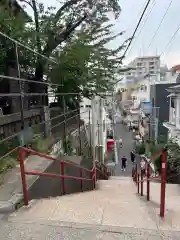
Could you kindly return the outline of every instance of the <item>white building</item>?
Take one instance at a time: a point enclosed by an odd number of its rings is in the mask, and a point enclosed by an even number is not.
[[[160,73],[160,56],[142,56],[144,57],[139,57],[135,58],[132,62],[131,61],[128,65],[129,68],[132,68],[132,70],[130,70],[127,72],[126,72],[123,74],[122,75],[127,78],[131,77],[131,78],[135,77],[136,78],[141,76],[141,77],[147,74],[153,75],[157,75],[158,76],[159,71]]]
[[[105,107],[105,100],[97,96],[92,100],[90,100],[86,98],[85,97],[81,103],[81,107],[80,112],[81,118],[84,122],[87,130],[87,134],[89,135],[89,141],[90,139],[90,133],[91,135],[91,141],[94,151],[94,157],[99,160],[97,154],[95,150],[99,146],[101,150],[101,159],[102,163],[104,160],[104,156],[106,152],[107,144],[107,130],[109,123],[110,125],[110,121],[107,117],[107,115]],[[91,129],[87,128],[89,127],[89,122],[91,127]],[[91,131],[91,132],[88,131],[92,130]]]
[[[87,98],[83,98],[83,99],[80,106],[80,116],[82,120],[83,120],[86,125],[90,123],[89,122],[92,124],[92,113],[91,104],[91,100]]]
[[[169,130],[168,138],[176,138],[180,146],[180,85],[176,85],[176,86],[171,87],[166,90],[170,93],[168,97],[170,97],[169,112],[169,120],[168,122],[164,122],[163,125],[165,127]]]
[[[105,100],[98,96],[96,96],[92,101],[92,133],[93,143],[94,149],[100,149],[99,151],[101,152],[100,155],[101,156],[99,160],[103,162],[104,162],[104,158],[107,148],[107,127],[108,122],[107,119],[107,115],[104,102]],[[97,153],[96,152],[94,153],[96,158],[98,157]]]

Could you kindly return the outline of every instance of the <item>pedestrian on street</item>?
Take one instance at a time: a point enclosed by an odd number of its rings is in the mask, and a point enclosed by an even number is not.
[[[146,163],[144,159],[142,157],[141,163],[140,161],[141,172],[142,170],[142,175],[145,176],[146,174]]]
[[[135,155],[134,151],[132,151],[130,152],[131,162],[134,163],[135,159]]]
[[[121,170],[124,171],[126,171],[126,165],[127,159],[124,155],[121,160],[122,164]]]
[[[118,142],[119,142],[119,146],[122,147],[122,138],[120,138]]]

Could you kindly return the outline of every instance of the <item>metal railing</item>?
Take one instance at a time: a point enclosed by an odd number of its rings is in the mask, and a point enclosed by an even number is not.
[[[52,177],[59,178],[60,181],[61,179],[62,185],[62,190],[63,194],[66,194],[65,183],[65,179],[72,179],[79,180],[80,182],[81,191],[83,191],[83,182],[86,181],[92,181],[92,189],[94,189],[96,184],[96,168],[95,166],[90,170],[72,162],[68,161],[60,160],[60,172],[61,174],[48,173],[35,171],[29,171],[25,169],[24,161],[25,155],[25,154],[29,154],[38,156],[44,158],[48,160],[54,161],[58,160],[57,158],[44,154],[40,153],[28,148],[21,147],[18,152],[19,156],[20,169],[21,173],[22,185],[24,201],[24,204],[27,206],[29,204],[28,193],[28,189],[27,184],[26,175],[30,175],[46,177]],[[80,177],[75,176],[71,176],[65,175],[65,166],[67,165],[71,165],[80,170]],[[83,172],[87,172],[91,174],[91,178],[87,178],[83,177]]]
[[[144,188],[143,184],[146,180],[146,193],[147,201],[151,200],[150,199],[150,181],[154,180],[158,180],[161,182],[160,197],[160,217],[164,217],[165,209],[165,191],[167,179],[167,149],[163,149],[163,150],[152,157],[150,161],[146,163],[145,174],[142,169],[139,172],[138,167],[136,162],[135,166],[132,169],[132,177],[137,186],[137,193],[143,196],[143,192]],[[161,156],[161,176],[159,176],[151,177],[150,170],[150,164],[154,161]]]

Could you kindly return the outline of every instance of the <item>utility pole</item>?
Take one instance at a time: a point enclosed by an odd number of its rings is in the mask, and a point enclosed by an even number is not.
[[[91,113],[89,108],[89,158],[91,155],[92,148],[92,144],[91,131],[92,131],[91,124]]]
[[[93,99],[91,101],[92,117],[92,146],[93,150],[92,148],[93,156],[93,161],[94,161],[93,165],[95,164],[96,156],[96,150],[95,152],[96,144],[96,118],[95,103],[95,99],[93,96]]]
[[[21,144],[23,147],[25,143],[24,142],[24,124],[25,126],[24,121],[24,98],[23,94],[24,94],[23,92],[22,83],[19,79],[19,84],[20,100],[20,105],[21,121],[21,127],[22,133]],[[17,77],[19,78],[21,77],[20,68],[19,60],[18,47],[16,42],[15,44],[16,59],[17,71]]]
[[[81,117],[80,114],[80,95],[78,95],[78,104],[79,108],[78,109],[77,121],[78,125],[78,131],[79,145],[79,154],[81,157],[82,152],[81,137],[81,132],[80,117]]]
[[[65,98],[63,95],[63,105],[64,119],[64,125],[63,123],[64,127],[64,141],[65,139],[64,143],[64,147],[65,153],[68,153],[67,144],[67,128],[66,113],[66,105]]]
[[[103,144],[104,146],[103,126],[103,103],[101,97],[99,99],[99,130],[98,128],[100,137],[99,146],[99,157],[101,162],[104,163],[104,150],[103,152],[104,147]]]

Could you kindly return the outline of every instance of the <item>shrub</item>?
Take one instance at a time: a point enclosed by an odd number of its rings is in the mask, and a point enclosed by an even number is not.
[[[136,153],[140,154],[138,155],[145,154],[145,144],[143,143],[136,145],[135,149]]]
[[[162,160],[161,162],[161,156],[160,156],[154,161],[154,165],[156,170],[160,175],[161,173],[161,164]]]

